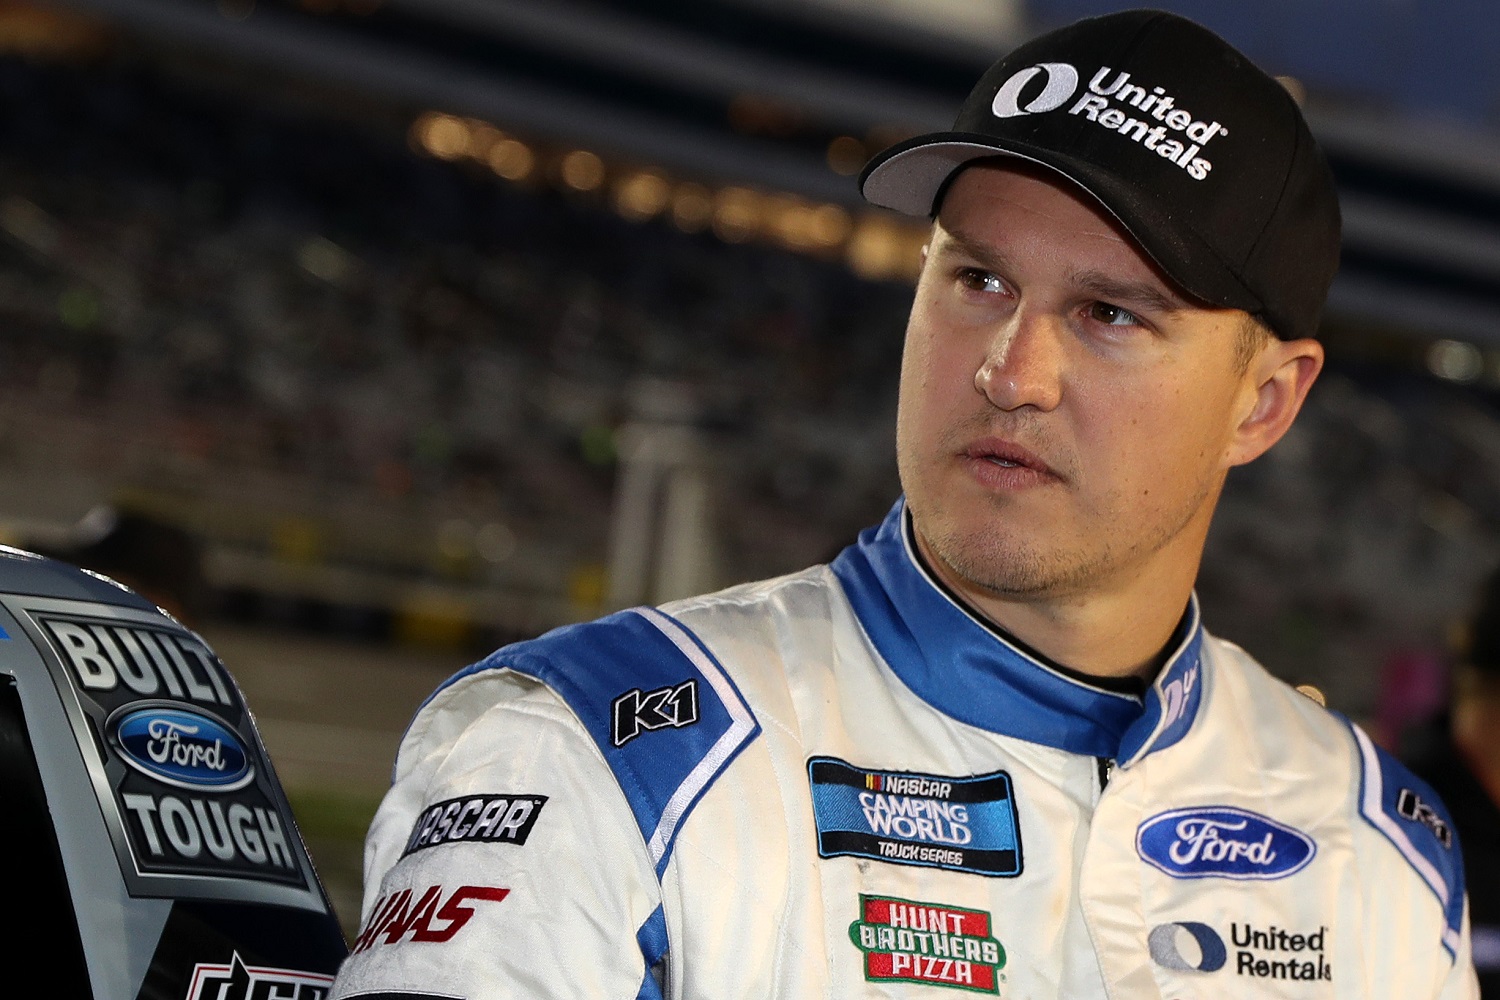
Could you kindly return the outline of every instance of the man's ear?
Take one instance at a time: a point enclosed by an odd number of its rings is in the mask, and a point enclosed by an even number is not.
[[[1258,458],[1282,438],[1299,412],[1309,390],[1325,364],[1322,344],[1312,339],[1285,341],[1268,337],[1246,369],[1242,384],[1241,418],[1234,430],[1226,456],[1228,465],[1241,465]]]

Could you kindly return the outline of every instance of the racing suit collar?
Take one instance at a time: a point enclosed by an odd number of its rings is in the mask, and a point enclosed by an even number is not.
[[[919,562],[907,527],[905,499],[899,500],[881,524],[867,530],[831,564],[866,634],[893,671],[913,693],[944,714],[978,728],[1075,753],[1115,759],[1124,767],[1181,739],[1191,727],[1201,703],[1202,629],[1195,597],[1191,599],[1178,644],[1143,697],[1106,690],[1065,675],[993,629],[937,583]]]

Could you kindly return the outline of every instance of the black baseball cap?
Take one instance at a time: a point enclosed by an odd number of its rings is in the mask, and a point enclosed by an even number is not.
[[[864,197],[874,204],[913,215],[936,215],[946,186],[966,163],[1003,155],[1030,161],[1057,172],[1093,196],[1129,232],[1149,257],[1189,296],[1207,305],[1243,309],[1286,339],[1313,336],[1339,257],[1340,215],[1332,175],[1294,99],[1285,88],[1211,31],[1174,14],[1151,10],[1132,10],[1084,20],[1022,44],[988,70],[963,105],[952,131],[918,136],[879,153],[859,178]]]

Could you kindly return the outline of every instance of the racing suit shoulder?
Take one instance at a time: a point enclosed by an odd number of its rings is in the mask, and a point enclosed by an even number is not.
[[[789,684],[788,671],[815,669],[831,660],[840,637],[856,637],[863,646],[863,634],[833,573],[823,564],[797,573],[735,587],[666,605],[661,609],[688,629],[732,673],[756,711],[773,710]]]
[[[1286,732],[1288,739],[1280,741],[1296,749],[1306,758],[1324,768],[1336,760],[1352,768],[1354,760],[1345,721],[1320,703],[1271,673],[1255,658],[1234,642],[1210,635],[1205,638],[1205,648],[1229,668],[1216,671],[1215,675],[1232,688],[1231,697],[1236,711],[1253,715],[1256,732]]]
[[[1347,829],[1363,907],[1389,908],[1407,914],[1402,936],[1373,949],[1401,956],[1401,977],[1419,981],[1430,977],[1417,971],[1420,956],[1432,956],[1430,975],[1435,997],[1477,997],[1470,955],[1465,884],[1457,832],[1443,803],[1428,785],[1371,740],[1360,727],[1340,713],[1325,708],[1270,673],[1232,642],[1213,640],[1216,652],[1237,662],[1239,669],[1217,673],[1239,691],[1230,701],[1247,732],[1275,732],[1284,737],[1276,741],[1254,740],[1252,774],[1301,774],[1297,783],[1314,799],[1340,811]],[[1380,942],[1390,927],[1366,909],[1359,916]]]
[[[1446,925],[1442,942],[1450,954],[1457,954],[1465,925],[1466,888],[1458,832],[1447,808],[1435,791],[1386,750],[1377,746],[1359,726],[1346,720],[1349,731],[1358,748],[1360,763],[1359,812],[1364,822],[1384,839],[1441,904]]]
[[[1393,952],[1412,945],[1413,932],[1429,927],[1442,944],[1442,953],[1450,960],[1432,969],[1435,997],[1478,999],[1479,987],[1473,961],[1466,883],[1457,829],[1445,804],[1431,787],[1388,752],[1377,746],[1355,723],[1345,720],[1359,757],[1358,813],[1357,838],[1375,842],[1368,852],[1373,855],[1378,849],[1383,863],[1377,868],[1381,903],[1411,913],[1408,919],[1416,923],[1418,913],[1439,912],[1439,918],[1411,926],[1401,940],[1389,940]],[[1391,891],[1400,875],[1411,889],[1404,900]],[[1426,907],[1415,902],[1422,897],[1431,901]]]
[[[668,952],[659,881],[680,824],[712,781],[757,734],[758,727],[729,678],[688,631],[661,612],[640,608],[504,648],[449,680],[422,706],[402,742],[392,787],[376,816],[366,847],[366,895],[361,933],[335,993],[442,987],[464,997],[523,996],[659,996],[653,970]]]
[[[1285,742],[1326,781],[1335,763],[1348,769],[1350,811],[1359,815],[1361,829],[1376,830],[1443,903],[1450,923],[1455,929],[1465,888],[1457,835],[1446,807],[1430,787],[1385,750],[1377,746],[1360,727],[1340,713],[1328,709],[1271,674],[1232,643],[1216,640],[1214,646],[1241,663],[1235,674],[1244,686],[1242,696],[1235,699],[1235,710],[1252,722],[1252,731],[1285,733]]]
[[[497,669],[466,676],[442,690],[424,707],[402,744],[395,779],[372,823],[365,850],[365,897],[360,931],[334,985],[333,996],[409,991],[469,998],[566,996],[637,997],[666,945],[660,933],[660,901],[655,876],[626,799],[599,751],[567,705],[542,683],[511,670]]]

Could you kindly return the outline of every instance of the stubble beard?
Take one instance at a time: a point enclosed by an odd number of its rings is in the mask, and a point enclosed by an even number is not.
[[[993,597],[1014,600],[1033,600],[1064,597],[1090,589],[1117,562],[1118,556],[1108,542],[1091,550],[1045,547],[1012,536],[1003,522],[1004,512],[997,513],[995,530],[981,532],[967,529],[942,516],[923,518],[914,511],[916,529],[932,559],[940,563],[939,573],[956,579],[963,589],[976,590]]]
[[[938,572],[955,578],[961,589],[969,588],[1000,599],[1030,601],[1064,599],[1085,595],[1128,581],[1128,574],[1141,571],[1150,558],[1187,532],[1207,506],[1211,510],[1221,484],[1200,482],[1192,492],[1170,506],[1145,509],[1115,491],[1093,501],[1084,515],[1085,525],[1032,529],[1016,524],[1003,497],[989,497],[970,502],[990,508],[977,520],[972,511],[955,512],[952,506],[965,501],[938,495],[940,490],[908,492],[907,503],[912,512],[915,529],[931,557],[941,563]],[[1071,490],[1069,475],[1060,484],[1042,489]],[[1060,513],[1068,504],[1065,496],[1055,499]]]

